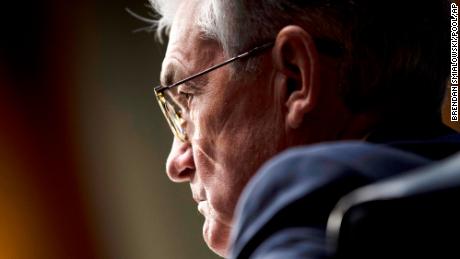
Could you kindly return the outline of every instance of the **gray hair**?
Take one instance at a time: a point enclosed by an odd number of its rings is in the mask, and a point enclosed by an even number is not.
[[[200,2],[200,14],[195,21],[202,31],[203,36],[216,41],[221,44],[225,54],[229,56],[233,56],[256,45],[274,39],[278,31],[287,24],[298,24],[300,25],[311,24],[318,36],[326,36],[324,32],[327,32],[327,37],[336,40],[343,38],[343,30],[339,28],[341,23],[335,20],[333,16],[329,15],[322,9],[322,5],[314,4],[310,4],[311,8],[304,8],[303,4],[295,4],[290,1],[277,0],[263,1],[249,0],[251,1],[237,0],[228,1],[222,0],[204,0]],[[157,35],[161,41],[165,34],[168,34],[178,7],[183,0],[150,0],[152,6],[156,12],[160,14],[160,19],[155,22]],[[317,21],[328,19],[328,23],[319,22]]]
[[[339,43],[345,51],[341,57],[337,59],[339,66],[337,73],[340,82],[339,89],[345,103],[353,112],[377,111],[389,117],[399,114],[407,116],[437,112],[443,99],[446,81],[449,74],[449,0],[431,0],[427,1],[409,0],[388,0],[384,1],[366,0],[199,0],[201,13],[195,22],[201,28],[203,35],[220,43],[225,54],[230,56],[275,38],[278,31],[287,25],[294,24],[307,28],[313,38],[326,38]],[[158,37],[168,33],[177,8],[182,0],[149,0],[161,17],[155,24]],[[404,115],[400,111],[409,112]]]

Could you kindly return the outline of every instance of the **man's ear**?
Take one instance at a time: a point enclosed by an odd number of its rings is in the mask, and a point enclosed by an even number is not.
[[[318,54],[312,36],[300,26],[290,25],[285,27],[278,33],[272,53],[273,63],[277,73],[275,83],[275,87],[279,90],[285,92],[281,96],[285,97],[283,101],[287,107],[286,122],[286,126],[290,128],[298,128],[302,123],[305,116],[315,108],[319,93],[319,73]]]

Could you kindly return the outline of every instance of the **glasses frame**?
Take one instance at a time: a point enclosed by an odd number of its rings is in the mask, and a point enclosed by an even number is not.
[[[258,46],[250,50],[217,64],[197,73],[187,77],[172,84],[167,86],[157,85],[159,86],[154,87],[155,96],[162,112],[166,119],[175,137],[185,143],[188,139],[185,129],[176,123],[175,121],[178,121],[180,125],[185,122],[180,113],[173,108],[173,118],[171,118],[168,111],[175,105],[168,104],[168,101],[164,93],[167,90],[178,86],[196,78],[204,75],[219,68],[238,60],[255,55],[256,54],[273,46],[275,42],[270,42]]]

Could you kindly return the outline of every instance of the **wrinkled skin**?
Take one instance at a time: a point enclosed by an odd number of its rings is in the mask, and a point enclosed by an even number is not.
[[[336,85],[332,75],[320,75],[330,81],[321,86],[321,92],[317,81],[320,76],[317,53],[309,34],[299,27],[292,26],[284,29],[277,36],[276,43],[272,50],[268,50],[261,55],[260,73],[244,75],[235,80],[231,66],[225,66],[193,81],[191,85],[181,85],[172,92],[188,107],[186,128],[189,138],[186,144],[175,138],[167,162],[167,174],[173,182],[189,182],[193,197],[205,219],[203,230],[204,240],[213,251],[222,256],[227,254],[235,206],[244,187],[260,166],[272,156],[290,146],[334,139],[338,128],[342,129],[343,121],[336,114],[346,114],[336,97],[323,85]],[[200,37],[200,29],[194,22],[198,10],[196,1],[183,1],[176,15],[171,29],[170,38],[162,69],[162,84],[175,82],[224,60],[223,52],[219,44],[211,40]],[[321,106],[321,94],[327,96],[327,105]],[[287,82],[293,83],[294,89],[288,91]]]

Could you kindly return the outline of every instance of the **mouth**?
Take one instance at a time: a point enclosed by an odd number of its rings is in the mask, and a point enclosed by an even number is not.
[[[206,195],[206,193],[204,189],[197,185],[198,186],[193,186],[191,183],[191,192],[193,200],[198,204],[203,201],[205,201],[207,200]]]
[[[205,213],[208,209],[206,208],[208,207],[207,200],[205,198],[198,196],[193,195],[193,199],[197,204],[197,208],[199,212],[203,215],[205,215]]]
[[[202,214],[203,216],[210,215],[208,214],[209,210],[209,204],[206,197],[206,192],[202,189],[201,188],[197,189],[193,188],[195,186],[191,186],[192,188],[192,195],[193,199],[197,204],[197,208],[201,215]]]
[[[210,207],[208,201],[204,200],[198,203],[197,208],[200,213],[201,214],[206,217],[207,216],[211,216],[211,212]]]
[[[201,202],[206,201],[206,198],[205,198],[198,196],[193,195],[193,200],[198,204]]]

